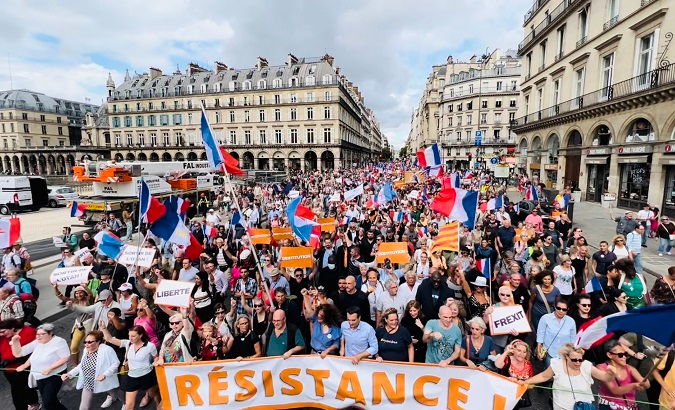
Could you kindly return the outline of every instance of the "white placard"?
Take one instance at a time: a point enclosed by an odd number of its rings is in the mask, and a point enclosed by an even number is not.
[[[290,190],[288,194],[288,198],[293,199],[298,197],[300,193],[296,190]]]
[[[89,273],[93,266],[74,266],[70,267],[58,268],[53,271],[50,276],[50,283],[60,285],[79,285],[88,282],[89,278]]]
[[[527,318],[521,305],[516,305],[512,306],[495,307],[490,316],[490,324],[491,335],[500,335],[509,334],[513,328],[519,333],[527,333],[532,331],[527,319]]]
[[[140,248],[140,249],[136,246],[126,245],[122,251],[118,259],[118,263],[125,265],[132,265],[144,267],[150,267],[154,258],[156,251],[152,248]]]
[[[89,255],[91,255],[91,254],[88,248],[83,248],[81,249],[80,249],[74,253],[78,258],[81,262]]]
[[[53,243],[55,247],[63,248],[64,247],[69,247],[63,241],[61,237],[57,236],[55,236],[51,239],[53,239]]]
[[[155,304],[179,307],[188,307],[192,290],[195,284],[191,282],[167,280],[165,279],[160,282],[155,293]]]

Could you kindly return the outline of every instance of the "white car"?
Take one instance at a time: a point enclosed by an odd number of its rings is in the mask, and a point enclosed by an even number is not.
[[[78,199],[79,195],[70,187],[62,186],[48,186],[48,203],[49,207],[54,208],[61,206],[66,206],[68,202],[70,202]]]

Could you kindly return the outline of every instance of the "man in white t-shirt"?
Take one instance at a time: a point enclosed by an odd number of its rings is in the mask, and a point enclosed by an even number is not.
[[[207,223],[213,225],[211,226],[218,227],[221,223],[221,218],[219,214],[213,209],[209,209],[208,213],[206,217],[206,221]]]
[[[650,210],[649,204],[645,204],[642,210],[637,213],[637,221],[642,224],[646,228],[642,234],[642,244],[641,242],[642,247],[647,247],[647,238],[649,237],[651,230],[651,224],[655,217],[654,212]]]

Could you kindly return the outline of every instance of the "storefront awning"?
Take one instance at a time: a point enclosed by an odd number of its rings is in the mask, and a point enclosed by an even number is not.
[[[587,157],[585,161],[586,164],[606,164],[607,162],[608,156],[600,156],[598,157]]]
[[[648,158],[647,154],[643,156],[622,156],[618,157],[617,162],[620,163],[646,163],[648,159]]]

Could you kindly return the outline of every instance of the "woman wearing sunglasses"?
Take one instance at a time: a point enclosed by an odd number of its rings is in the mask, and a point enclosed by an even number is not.
[[[247,313],[252,319],[252,329],[255,334],[261,337],[267,329],[269,325],[270,321],[269,314],[269,303],[265,303],[265,301],[260,297],[256,297],[253,301],[253,306],[252,308],[247,305],[243,305]]]
[[[638,408],[635,400],[636,392],[646,390],[650,385],[649,381],[643,378],[638,370],[632,366],[627,364],[628,353],[618,340],[610,340],[604,343],[604,349],[609,360],[605,363],[599,364],[598,369],[604,370],[611,366],[615,369],[614,371],[615,375],[614,379],[608,382],[606,381],[601,383],[599,391],[600,396],[599,405],[599,410],[635,410]]]
[[[617,369],[612,365],[608,365],[602,370],[592,365],[592,363],[583,359],[584,350],[580,348],[575,348],[572,343],[566,343],[558,350],[559,358],[551,359],[550,366],[542,372],[526,380],[520,380],[519,384],[533,385],[545,382],[553,378],[553,410],[567,410],[575,408],[575,402],[594,403],[594,397],[591,388],[594,379],[605,382],[612,382],[615,378]]]

